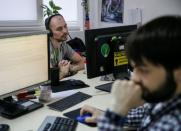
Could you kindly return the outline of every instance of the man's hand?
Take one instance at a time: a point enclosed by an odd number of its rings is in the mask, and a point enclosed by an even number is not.
[[[64,60],[63,60],[59,62],[60,74],[60,79],[61,79],[68,75],[69,73],[70,65],[70,61]]]
[[[80,115],[82,115],[86,113],[90,113],[93,115],[91,117],[87,117],[85,120],[85,122],[90,123],[96,123],[97,122],[97,118],[104,112],[96,108],[91,106],[86,105],[82,107],[80,111]]]
[[[132,81],[122,80],[118,80],[114,82],[111,93],[112,95],[111,110],[116,113],[123,116],[126,116],[129,110],[133,108],[137,107],[143,104],[144,102],[141,97],[141,93],[142,93],[140,85],[139,85]]]

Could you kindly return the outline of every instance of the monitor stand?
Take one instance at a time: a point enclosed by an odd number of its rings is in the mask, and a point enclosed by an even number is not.
[[[103,81],[115,81],[116,79],[125,80],[123,79],[129,80],[130,78],[131,71],[129,70],[126,72],[114,73],[102,76],[101,76],[100,80]]]
[[[122,80],[129,80],[130,78],[130,72],[120,72],[122,73],[118,73],[114,74],[115,79]]]
[[[126,80],[124,79],[129,80],[130,79],[131,71],[129,70],[126,72],[114,73],[112,74],[101,76],[101,79],[99,80],[104,81],[113,81],[105,84],[104,84],[96,86],[95,88],[103,91],[110,92],[111,92],[112,86],[114,80]]]
[[[114,81],[115,79],[114,75],[113,74],[109,74],[107,75],[101,76],[100,80],[103,81]]]

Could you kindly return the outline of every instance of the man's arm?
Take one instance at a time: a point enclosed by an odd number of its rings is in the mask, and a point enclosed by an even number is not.
[[[85,58],[80,56],[78,53],[74,52],[71,58],[71,62],[72,62],[70,65],[69,71],[72,73],[72,72],[76,72],[80,70],[84,69],[84,62]]]
[[[62,55],[63,53],[63,58],[65,58],[65,59],[60,61],[59,64],[60,70],[61,68],[60,73],[60,79],[62,79],[63,78],[71,75],[82,69],[84,69],[84,59],[77,53],[67,44],[66,43],[62,43],[61,46],[61,51],[63,52]],[[70,64],[66,64],[69,62],[70,62]],[[67,59],[69,60],[66,60]]]
[[[112,99],[110,107],[102,117],[98,121],[99,130],[102,131],[106,130],[113,131],[118,131],[122,130],[124,126],[133,126],[140,127],[140,124],[144,115],[144,106],[140,107],[138,106],[143,105],[144,101],[142,100],[141,95],[142,91],[140,86],[133,81],[131,79],[130,81],[124,80],[119,80],[115,81],[112,87],[111,93],[112,97],[111,96]]]
[[[144,116],[145,110],[146,108],[144,106],[140,106],[140,107],[133,109],[129,111],[127,116],[125,117],[117,114],[109,110],[108,110],[100,117],[99,118],[97,122],[99,130],[102,131],[108,130],[111,131],[120,131],[124,129],[125,128],[130,129],[135,128],[139,128],[142,120]]]
[[[64,60],[63,60],[59,62],[59,66],[61,70],[60,69],[59,79],[63,79],[63,78],[72,74],[73,72],[73,74],[82,69],[84,69],[84,60],[78,53],[74,52],[71,58],[71,63],[70,65],[70,61]]]
[[[68,76],[69,72],[70,62],[71,61],[63,60],[59,62],[59,66],[60,70],[59,75],[59,79],[63,79],[64,77]]]

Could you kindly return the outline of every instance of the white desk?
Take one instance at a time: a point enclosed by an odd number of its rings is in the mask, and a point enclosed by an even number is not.
[[[110,94],[106,92],[100,91],[94,88],[97,85],[103,84],[107,82],[103,81],[100,81],[100,78],[87,79],[87,78],[86,74],[83,74],[83,71],[80,71],[79,73],[74,76],[73,76],[70,78],[82,80],[91,87],[80,89],[77,90],[91,95],[93,96],[93,97],[82,102],[62,112],[57,111],[49,109],[46,105],[44,107],[27,114],[22,116],[15,119],[10,120],[2,117],[0,117],[0,123],[5,123],[10,125],[10,131],[36,131],[43,121],[47,115],[59,116],[63,116],[63,113],[71,111],[79,108],[86,104],[94,106],[100,109],[105,110],[107,106],[108,107],[110,99]],[[97,128],[95,127],[89,127],[83,124],[79,123],[78,122],[77,131],[97,131]]]

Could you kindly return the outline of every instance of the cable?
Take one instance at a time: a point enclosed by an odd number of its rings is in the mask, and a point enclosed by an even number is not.
[[[68,32],[69,39],[70,38],[72,41],[72,38]]]

